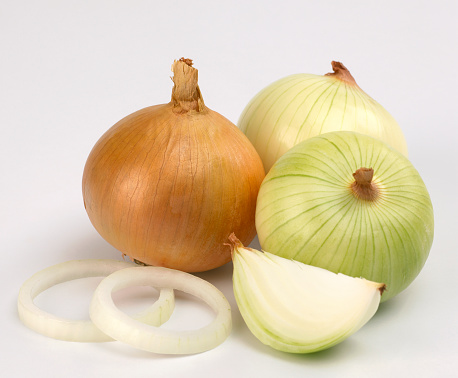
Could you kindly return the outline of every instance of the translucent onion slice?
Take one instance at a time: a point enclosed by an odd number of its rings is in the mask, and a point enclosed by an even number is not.
[[[18,297],[18,311],[21,321],[29,328],[43,335],[53,338],[67,341],[90,342],[114,341],[94,325],[90,320],[84,321],[70,320],[50,314],[38,308],[33,301],[40,293],[57,284],[80,278],[95,277],[103,277],[123,268],[139,269],[132,263],[113,260],[97,259],[88,259],[84,260],[75,260],[62,263],[49,267],[35,274],[26,281],[20,289]],[[161,289],[158,300],[152,305],[134,317],[140,321],[155,325],[159,325],[168,320],[174,308],[174,294],[172,289]]]
[[[209,282],[185,272],[161,267],[128,268],[118,271],[103,279],[95,291],[90,309],[90,315],[93,322],[104,332],[113,338],[128,344],[136,348],[156,353],[167,354],[190,354],[203,352],[211,349],[222,343],[230,333],[232,325],[230,305],[222,293]],[[112,293],[124,288],[135,285],[151,285],[155,287],[167,287],[179,290],[198,297],[211,307],[216,313],[215,319],[208,325],[198,330],[182,331],[166,330],[140,323],[131,318],[119,310],[115,305],[112,299]]]

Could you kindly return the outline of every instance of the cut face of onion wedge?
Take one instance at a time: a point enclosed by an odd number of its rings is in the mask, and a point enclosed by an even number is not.
[[[230,333],[232,324],[230,305],[224,296],[215,286],[204,280],[185,272],[161,267],[148,267],[122,269],[112,274],[101,281],[94,294],[90,309],[90,315],[92,320],[101,330],[115,339],[128,344],[136,348],[156,353],[167,354],[190,354],[203,352],[211,349],[222,343]],[[198,330],[184,331],[167,330],[140,323],[122,312],[115,306],[112,297],[112,293],[130,286],[144,286],[149,285],[160,288],[166,287],[176,289],[193,295],[201,299],[216,312],[216,316],[212,323]]]
[[[231,234],[234,269],[233,278],[234,293],[241,314],[251,332],[263,343],[281,351],[296,353],[311,353],[328,348],[339,343],[358,330],[372,318],[378,308],[385,285],[336,273],[271,254],[245,247]]]
[[[68,341],[91,342],[114,341],[94,325],[90,320],[84,321],[70,320],[50,314],[38,308],[33,301],[36,296],[54,285],[79,278],[96,277],[103,277],[123,268],[139,269],[132,263],[113,260],[97,259],[89,259],[85,260],[75,260],[62,263],[49,267],[35,274],[26,281],[20,289],[18,297],[18,311],[21,321],[29,328],[43,335],[53,338]],[[174,308],[174,294],[172,289],[162,289],[158,299],[153,305],[134,317],[140,321],[159,326],[168,320]]]

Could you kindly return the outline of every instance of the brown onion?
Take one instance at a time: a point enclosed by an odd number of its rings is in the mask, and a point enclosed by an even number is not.
[[[265,174],[260,157],[245,135],[229,120],[205,106],[197,82],[198,73],[191,60],[182,58],[172,65],[174,86],[170,103],[144,108],[124,118],[107,131],[94,146],[87,160],[83,175],[83,197],[86,210],[93,225],[103,238],[124,254],[142,263],[193,272],[203,271],[218,267],[231,260],[230,250],[224,244],[232,232],[236,233],[244,244],[248,245],[256,234],[254,218],[257,194]]]

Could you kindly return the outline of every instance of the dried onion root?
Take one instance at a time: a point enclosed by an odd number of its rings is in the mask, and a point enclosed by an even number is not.
[[[18,311],[21,321],[29,328],[43,335],[53,338],[67,341],[92,342],[112,341],[113,339],[105,334],[90,321],[78,321],[65,319],[48,313],[38,308],[33,301],[40,293],[57,284],[80,278],[106,276],[120,269],[129,268],[138,269],[131,263],[113,260],[89,259],[87,260],[75,260],[62,263],[49,267],[35,274],[26,281],[20,289],[18,297]],[[165,288],[160,291],[159,299],[151,306],[134,317],[140,321],[155,325],[159,325],[168,320],[174,308],[174,297],[173,290]]]
[[[222,343],[230,334],[232,322],[230,305],[222,293],[213,285],[202,279],[181,271],[160,267],[149,267],[128,268],[118,271],[103,279],[95,291],[91,305],[90,312],[91,319],[101,330],[115,339],[121,341],[139,349],[162,354],[190,354],[203,352],[211,349]],[[119,310],[115,305],[112,298],[112,292],[134,285],[151,285],[159,288],[168,287],[182,291],[198,297],[210,306],[216,313],[215,319],[209,324],[201,329],[188,331],[179,331],[167,330],[144,324],[134,320]]]

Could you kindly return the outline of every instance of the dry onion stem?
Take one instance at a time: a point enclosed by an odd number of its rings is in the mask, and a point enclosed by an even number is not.
[[[222,265],[231,260],[230,252],[224,244],[230,234],[234,231],[247,246],[256,234],[254,218],[257,193],[264,176],[263,165],[255,149],[241,131],[227,119],[205,106],[197,81],[198,71],[192,67],[192,60],[182,58],[172,65],[174,83],[171,102],[142,109],[122,119],[104,134],[96,144],[88,157],[83,176],[83,196],[87,212],[93,225],[106,240],[129,257],[150,265],[163,266],[190,272],[205,271]]]

